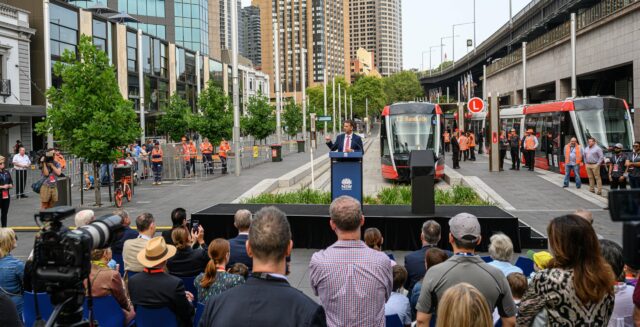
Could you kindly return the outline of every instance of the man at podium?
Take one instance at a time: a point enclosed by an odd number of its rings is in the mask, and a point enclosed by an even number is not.
[[[362,138],[354,133],[353,132],[354,124],[352,120],[345,120],[343,124],[343,129],[344,133],[337,135],[335,143],[331,141],[331,137],[329,135],[325,136],[326,143],[331,151],[346,152],[363,152],[363,145]]]

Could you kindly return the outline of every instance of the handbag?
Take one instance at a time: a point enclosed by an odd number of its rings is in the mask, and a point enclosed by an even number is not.
[[[35,182],[31,185],[31,187],[34,192],[39,194],[43,183],[44,183],[45,179],[46,178],[43,178]]]

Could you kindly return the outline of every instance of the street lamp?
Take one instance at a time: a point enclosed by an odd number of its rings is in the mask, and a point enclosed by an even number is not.
[[[431,46],[429,49],[430,56],[429,59],[429,76],[431,76],[432,72],[431,55],[433,48],[437,48],[442,46],[440,45],[436,46]]]
[[[455,37],[459,37],[459,35],[453,35],[451,36],[441,37],[441,42],[440,46],[441,52],[441,57],[440,72],[442,72],[442,63],[444,62],[443,51],[443,45],[444,47],[443,40],[445,39],[449,39],[450,37],[453,41],[455,38]]]
[[[452,55],[453,67],[455,67],[455,28],[456,26],[460,26],[472,24],[476,24],[473,22],[466,22],[468,23],[453,24],[452,27]]]

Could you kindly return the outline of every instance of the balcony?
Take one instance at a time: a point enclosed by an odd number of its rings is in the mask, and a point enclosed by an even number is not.
[[[0,79],[0,96],[4,97],[5,101],[6,99],[6,97],[10,96],[12,92],[11,91],[11,80],[5,79]]]

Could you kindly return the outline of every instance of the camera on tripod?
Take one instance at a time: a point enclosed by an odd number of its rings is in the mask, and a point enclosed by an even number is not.
[[[62,206],[44,210],[34,216],[42,222],[43,227],[36,237],[34,248],[34,273],[33,280],[34,290],[45,291],[50,295],[52,304],[60,309],[53,312],[59,312],[58,316],[52,315],[50,320],[57,321],[57,326],[88,326],[88,322],[82,322],[82,311],[85,293],[83,282],[88,277],[91,270],[91,250],[107,247],[120,236],[123,229],[121,217],[116,215],[106,215],[98,218],[90,224],[71,230],[63,226],[62,220],[74,214],[76,209],[68,206]]]
[[[623,222],[623,257],[626,264],[636,270],[640,269],[640,189],[632,189],[628,190],[613,190],[608,193],[609,204],[609,208],[612,221]]]

